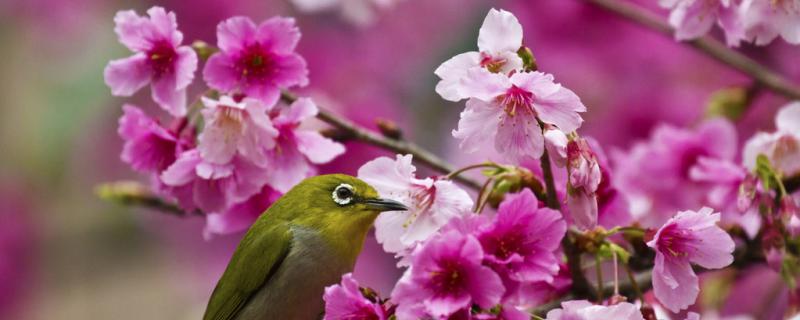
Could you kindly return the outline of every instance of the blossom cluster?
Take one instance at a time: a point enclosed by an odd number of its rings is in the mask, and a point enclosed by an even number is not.
[[[737,46],[742,42],[751,42],[757,45],[767,45],[779,36],[789,43],[794,44],[800,44],[800,1],[794,0],[660,0],[659,4],[663,7],[670,9],[669,24],[675,28],[675,37],[679,40],[693,39],[708,33],[715,24],[719,25],[724,32],[728,46]]]
[[[310,98],[300,98],[290,104],[280,101],[281,90],[308,84],[306,61],[294,51],[301,35],[292,18],[275,17],[258,24],[245,17],[233,17],[217,25],[217,42],[219,51],[208,57],[203,70],[203,80],[209,89],[192,103],[187,102],[187,93],[194,80],[199,61],[198,55],[191,46],[181,45],[184,35],[178,30],[175,14],[157,6],[147,10],[148,16],[140,16],[132,11],[120,11],[114,19],[119,40],[135,54],[127,58],[111,61],[105,69],[105,80],[114,95],[129,97],[150,83],[153,101],[169,115],[169,125],[162,125],[158,118],[147,115],[141,108],[127,103],[119,123],[119,134],[125,141],[121,158],[135,170],[151,175],[155,190],[168,199],[175,199],[183,210],[207,212],[206,237],[245,230],[278,197],[303,179],[316,173],[315,164],[327,163],[345,151],[342,145],[303,125],[318,113],[318,108]]]
[[[800,102],[790,103],[777,112],[775,132],[758,132],[740,147],[736,128],[728,118],[709,118],[690,128],[662,124],[628,150],[613,150],[608,154],[594,138],[578,134],[586,107],[576,93],[556,82],[554,75],[540,72],[531,50],[523,45],[523,27],[510,11],[490,9],[480,28],[476,51],[457,54],[433,71],[440,79],[434,90],[445,100],[466,103],[453,134],[465,154],[490,153],[493,160],[460,169],[445,176],[418,177],[412,153],[375,158],[359,167],[358,177],[375,188],[381,196],[404,203],[410,210],[383,212],[375,220],[375,238],[385,251],[395,256],[403,274],[386,298],[360,285],[351,273],[325,290],[325,319],[529,319],[531,311],[571,292],[576,298],[542,314],[548,319],[653,319],[656,312],[680,314],[690,310],[689,319],[700,318],[697,302],[702,285],[698,272],[729,267],[735,258],[760,259],[781,274],[792,291],[800,274],[800,213],[795,185],[800,177]],[[106,69],[106,81],[114,95],[129,96],[151,83],[152,100],[167,113],[168,126],[133,105],[125,104],[118,131],[125,142],[121,159],[152,179],[153,189],[187,210],[206,214],[206,235],[244,231],[271,203],[303,179],[316,173],[315,165],[326,163],[345,152],[344,146],[307,125],[320,111],[310,97],[290,98],[281,91],[309,84],[305,59],[294,51],[301,35],[292,18],[275,17],[258,24],[245,17],[230,18],[217,25],[217,48],[183,46],[175,15],[155,6],[145,18],[126,10],[115,17],[120,42],[136,53],[128,58],[112,61]],[[778,35],[796,43],[795,26],[798,4],[791,1],[661,1],[674,10],[670,19],[682,39],[704,34],[716,20],[725,29],[731,45],[746,40],[762,44]],[[632,272],[653,270],[647,284],[629,278],[631,287],[652,288],[652,295],[605,296],[604,276],[613,268],[615,290],[619,265]],[[487,181],[475,196],[454,178],[479,167]],[[186,97],[199,62],[204,60],[203,79],[208,89],[190,104]],[[597,268],[596,276],[588,278],[582,258]],[[753,11],[767,4],[772,11]]]

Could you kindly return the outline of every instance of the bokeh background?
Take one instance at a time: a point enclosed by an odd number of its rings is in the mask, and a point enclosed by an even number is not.
[[[238,0],[218,1],[0,0],[0,319],[199,319],[212,289],[241,234],[202,240],[203,219],[178,217],[102,202],[92,192],[98,183],[122,179],[142,179],[119,160],[122,142],[115,131],[123,100],[112,96],[103,82],[102,71],[107,61],[129,55],[113,34],[113,16],[117,10],[134,9],[141,13],[154,4],[175,11],[186,43],[198,38],[215,44],[215,24],[228,17],[242,14],[258,20],[277,15],[295,16],[304,35],[298,49],[309,62],[311,84],[302,91],[315,97],[320,103],[372,128],[377,117],[396,120],[407,137],[462,165],[482,159],[461,154],[450,135],[463,105],[447,103],[435,94],[433,69],[454,54],[475,49],[478,29],[489,7],[511,10],[524,26],[525,44],[533,49],[542,70],[555,74],[556,79],[577,93],[589,108],[582,134],[596,137],[609,150],[627,148],[634,140],[646,138],[651,128],[659,122],[690,126],[701,120],[710,94],[728,86],[751,84],[747,78],[681,44],[595,8],[579,0],[480,1],[476,0],[399,0],[390,8],[376,11],[372,23],[355,23],[336,12],[301,13],[286,0]],[[355,272],[361,282],[387,294],[400,271],[370,238]],[[739,49],[788,77],[800,82],[800,50],[778,40],[766,48],[745,46]],[[771,130],[774,111],[786,101],[764,92],[738,123],[740,143],[757,130]],[[351,142],[347,153],[322,170],[353,173],[362,163],[385,152]],[[148,90],[142,90],[130,101],[152,111]],[[666,17],[651,0],[634,1]]]

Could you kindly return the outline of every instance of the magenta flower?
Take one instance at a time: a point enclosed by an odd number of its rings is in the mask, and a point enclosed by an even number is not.
[[[266,162],[270,172],[268,182],[275,190],[285,193],[295,185],[304,179],[316,173],[316,169],[311,164],[323,164],[329,162],[345,152],[345,147],[341,144],[325,137],[315,130],[305,129],[299,126],[306,120],[315,117],[319,110],[310,98],[300,98],[289,106],[270,112],[273,114],[272,123],[278,131],[275,148],[266,149]]]
[[[580,229],[592,229],[597,225],[598,217],[598,205],[597,192],[601,182],[602,174],[597,158],[585,139],[578,138],[569,142],[567,146],[567,164],[568,174],[567,203],[572,218],[572,222]]]
[[[751,172],[755,169],[756,159],[758,155],[762,154],[766,156],[777,170],[785,176],[790,176],[800,173],[800,102],[793,102],[783,107],[775,116],[776,132],[770,133],[761,132],[757,133],[746,142],[743,152],[743,163]]]
[[[473,202],[468,193],[460,188],[450,181],[429,178],[423,179],[416,178],[411,155],[397,155],[396,160],[386,157],[380,157],[365,164],[358,170],[358,177],[375,187],[381,196],[397,200],[409,206],[410,210],[384,212],[375,220],[376,238],[382,244],[385,251],[393,253],[399,256],[406,256],[418,243],[427,239],[453,218],[461,216],[470,212]]]
[[[653,287],[656,298],[668,309],[677,312],[688,307],[694,303],[699,292],[699,281],[691,266],[692,262],[708,269],[716,269],[725,267],[733,262],[732,253],[735,247],[733,240],[727,233],[715,224],[721,219],[719,213],[713,213],[712,209],[705,207],[697,211],[683,211],[667,221],[657,232],[654,239],[646,244],[656,251],[655,265],[653,269]]]
[[[416,319],[426,315],[438,318],[445,318],[476,303],[483,308],[490,308],[499,303],[504,290],[500,277],[488,267],[482,265],[484,255],[479,241],[470,235],[465,235],[455,231],[450,231],[430,239],[412,256],[412,265],[398,282],[392,293],[392,301],[398,304],[397,313],[398,319]]]
[[[343,274],[341,284],[332,285],[326,288],[323,298],[325,302],[325,311],[324,320],[339,320],[343,319],[352,320],[384,320],[388,318],[387,312],[382,305],[369,300],[360,292],[358,282],[353,278],[352,273]]]
[[[240,232],[248,229],[258,218],[263,213],[268,209],[270,205],[276,201],[283,194],[265,185],[260,192],[241,202],[232,205],[224,211],[218,212],[214,212],[206,214],[206,224],[203,231],[203,235],[206,240],[210,240],[216,235],[222,235]]]
[[[304,86],[308,83],[306,61],[294,51],[301,36],[293,18],[274,17],[257,25],[247,17],[234,17],[221,22],[217,27],[218,48],[222,51],[212,55],[206,64],[203,73],[204,78],[210,87],[225,92],[231,92],[237,89],[249,97],[261,99],[268,107],[276,103],[280,95],[280,90],[294,86]]]
[[[532,282],[539,281],[552,282],[554,275],[559,271],[559,259],[555,254],[566,231],[566,225],[559,212],[546,208],[538,208],[538,200],[528,188],[519,193],[507,195],[499,207],[498,212],[493,222],[489,225],[484,227],[477,235],[485,254],[485,260],[499,273],[514,281],[521,282]]]
[[[739,18],[739,9],[738,4],[739,0],[662,0],[659,2],[661,6],[672,10],[669,19],[669,24],[675,28],[675,38],[678,40],[688,40],[700,37],[708,33],[715,23],[719,25],[725,33],[726,41],[729,46],[738,46],[739,43],[745,36],[742,24]]]
[[[202,157],[206,161],[217,164],[225,164],[231,161],[234,156],[238,154],[252,162],[262,166],[266,166],[266,159],[265,150],[275,147],[275,139],[278,135],[278,130],[274,128],[267,112],[272,107],[266,105],[259,100],[246,98],[238,102],[229,96],[223,96],[218,100],[202,97],[202,101],[206,108],[201,111],[203,116],[205,125],[200,135],[198,148]]]
[[[517,51],[522,45],[523,34],[522,27],[514,15],[506,10],[497,10],[492,8],[485,18],[479,32],[478,41],[479,52],[473,51],[459,54],[443,63],[433,72],[442,79],[436,86],[436,92],[446,100],[459,101],[469,94],[462,82],[467,76],[468,71],[475,68],[479,69],[484,68],[494,73],[507,74],[512,71],[521,71],[523,64],[522,59],[517,55]]]
[[[631,150],[626,153],[615,154],[615,167],[614,184],[628,200],[632,217],[646,227],[659,227],[677,211],[689,207],[697,207],[710,205],[707,198],[710,185],[702,181],[694,181],[691,175],[693,167],[698,166],[700,158],[710,158],[726,161],[733,161],[737,151],[736,130],[728,120],[717,119],[705,122],[693,130],[664,125],[656,127],[648,141],[635,144]]]
[[[199,150],[194,149],[181,153],[176,161],[161,174],[161,181],[165,187],[165,192],[174,197],[185,210],[192,210],[198,208],[205,212],[223,212],[233,205],[244,201],[260,191],[266,182],[270,172],[239,157],[234,157],[228,164],[216,164],[208,162],[202,159]]]
[[[547,320],[586,320],[603,319],[626,320],[644,320],[643,316],[636,305],[630,303],[624,302],[614,305],[607,306],[599,305],[595,305],[585,300],[575,300],[571,301],[566,301],[561,303],[562,308],[549,311],[546,317]]]
[[[132,166],[136,171],[159,173],[171,165],[182,151],[190,147],[191,142],[184,138],[179,138],[177,134],[163,127],[154,119],[147,116],[142,110],[135,106],[127,104],[123,106],[124,113],[119,120],[118,133],[125,141],[121,155],[121,159]]]
[[[800,1],[794,0],[742,0],[741,6],[739,12],[742,25],[746,33],[746,37],[757,45],[764,45],[768,44],[778,36],[782,37],[785,41],[791,44],[800,44]]]
[[[151,82],[152,99],[176,118],[186,113],[186,89],[193,79],[197,64],[197,56],[190,46],[180,46],[183,36],[178,29],[174,12],[166,12],[162,7],[152,7],[147,11],[149,18],[139,16],[132,10],[118,12],[114,19],[116,25],[115,30],[121,43],[136,54],[127,58],[111,61],[104,70],[105,83],[111,88],[113,94],[119,96],[129,96]]]
[[[586,111],[578,96],[571,91],[553,82],[553,76],[539,72],[529,72],[515,73],[510,77],[500,74],[491,73],[483,69],[471,69],[468,73],[468,78],[464,82],[470,97],[466,104],[466,110],[462,112],[457,131],[453,131],[453,136],[461,140],[461,148],[470,153],[491,146],[500,154],[513,163],[519,163],[526,159],[536,159],[542,155],[544,148],[544,138],[538,121],[554,126],[564,132],[572,132],[579,128],[583,120],[578,113]]]

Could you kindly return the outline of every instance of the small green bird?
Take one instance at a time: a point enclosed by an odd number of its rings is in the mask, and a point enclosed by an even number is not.
[[[377,191],[366,183],[354,177],[340,174],[332,174],[309,178],[300,183],[275,202],[251,227],[238,246],[211,296],[203,320],[298,319],[317,319],[324,311],[323,295],[325,287],[339,282],[341,275],[352,270],[363,245],[367,233],[380,212],[387,211],[407,210],[406,206],[396,201],[379,198]]]

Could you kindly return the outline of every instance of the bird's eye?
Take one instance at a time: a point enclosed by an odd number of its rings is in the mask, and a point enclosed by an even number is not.
[[[347,184],[341,184],[335,188],[332,194],[332,197],[335,202],[340,205],[346,205],[352,202],[354,194],[354,189],[351,185]]]

